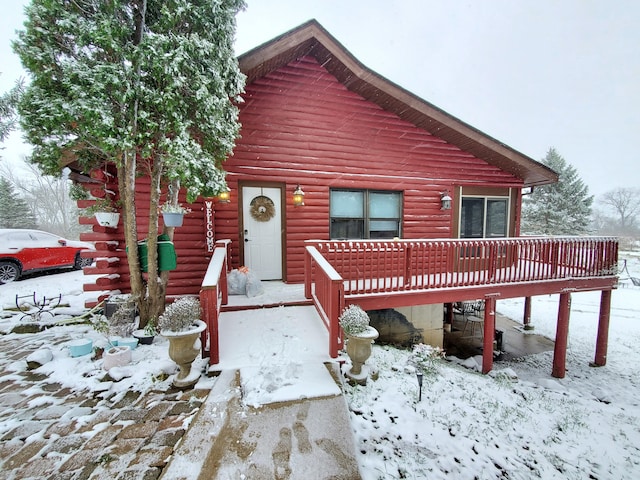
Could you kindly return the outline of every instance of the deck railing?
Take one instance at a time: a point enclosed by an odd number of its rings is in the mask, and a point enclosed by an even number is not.
[[[349,241],[309,241],[306,246],[313,246],[343,279],[346,296],[430,289],[439,289],[534,282],[539,281],[602,277],[615,275],[617,270],[618,242],[616,238],[604,237],[525,237],[515,238],[468,240],[443,239],[439,240]]]
[[[229,239],[216,242],[214,253],[211,259],[201,286],[200,294],[199,295],[203,318],[207,324],[207,329],[203,332],[201,337],[203,358],[208,352],[210,365],[219,363],[219,321],[221,306],[228,303],[227,273],[228,267],[228,249]]]
[[[489,240],[452,240],[334,241],[307,241],[305,257],[305,297],[314,300],[314,304],[329,332],[329,354],[335,358],[343,343],[338,318],[345,305],[353,299],[372,308],[386,308],[405,305],[435,302],[441,303],[464,300],[471,296],[482,294],[492,296],[499,292],[506,298],[510,295],[525,296],[533,291],[549,293],[573,288],[588,289],[610,288],[616,284],[618,249],[618,239],[605,237],[529,237]],[[515,288],[507,293],[508,287]]]
[[[338,317],[344,306],[344,290],[343,279],[337,272],[322,256],[315,247],[307,246],[305,257],[305,297],[314,300],[315,307],[329,333],[329,353],[332,358],[336,358],[339,350],[343,345],[342,332],[338,324]]]

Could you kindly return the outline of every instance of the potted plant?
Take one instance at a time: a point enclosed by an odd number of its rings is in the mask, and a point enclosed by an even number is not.
[[[183,219],[184,215],[190,213],[191,209],[187,207],[183,207],[180,203],[173,203],[165,202],[161,207],[161,212],[163,216],[163,220],[166,227],[180,227],[183,223]]]
[[[134,329],[134,323],[132,319],[131,311],[132,307],[131,302],[122,302],[109,318],[103,314],[98,317],[93,323],[94,329],[105,336],[107,340],[107,345],[103,354],[103,368],[108,371],[114,367],[127,365],[131,360],[131,351],[133,347],[133,343],[128,341],[121,344],[115,337],[129,337]]]
[[[119,222],[120,215],[119,210],[119,201],[115,201],[108,197],[106,197],[97,199],[93,205],[85,209],[84,210],[85,214],[90,215],[94,215],[99,225],[107,227],[116,228]]]
[[[368,314],[358,305],[352,304],[343,310],[339,318],[339,323],[346,337],[346,350],[352,364],[351,369],[347,372],[347,376],[358,383],[365,384],[368,376],[368,371],[365,366],[363,373],[364,364],[371,354],[373,342],[379,335],[377,330],[369,325],[370,320]]]
[[[179,371],[173,381],[174,386],[181,388],[193,386],[198,381],[199,375],[191,375],[191,365],[199,353],[201,348],[200,336],[207,326],[201,319],[201,312],[199,299],[185,295],[166,307],[165,311],[159,318],[158,322],[160,330],[160,334],[169,340],[169,356],[179,367]]]
[[[152,344],[154,339],[157,334],[157,325],[156,320],[152,318],[148,322],[144,328],[133,331],[133,336],[138,339],[140,344],[148,345]]]

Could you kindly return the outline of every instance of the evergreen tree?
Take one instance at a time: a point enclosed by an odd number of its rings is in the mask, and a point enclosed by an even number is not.
[[[36,220],[29,206],[26,201],[17,195],[11,182],[4,178],[0,178],[0,228],[37,228]]]
[[[138,239],[134,180],[141,174],[151,178],[150,204],[140,209],[148,211],[148,270],[157,271],[158,208],[163,190],[171,203],[177,203],[179,187],[186,188],[188,202],[199,196],[214,196],[227,188],[221,164],[233,148],[239,131],[238,110],[234,102],[242,91],[244,83],[233,49],[236,13],[244,6],[243,0],[129,0],[93,1],[33,0],[25,10],[27,21],[14,47],[32,80],[19,104],[21,126],[33,148],[32,160],[47,173],[59,175],[60,160],[77,163],[86,171],[112,161],[118,171],[118,192],[122,205],[132,293],[138,299],[142,327],[151,318],[158,316],[164,309],[168,272],[143,278],[136,249]]]
[[[594,198],[588,194],[588,188],[579,176],[576,169],[566,161],[554,148],[550,148],[542,163],[558,173],[559,181],[555,184],[535,187],[533,193],[524,199],[522,213],[522,233],[549,235],[580,235],[588,233],[591,217],[591,206]]]
[[[4,141],[15,126],[17,122],[16,110],[16,106],[23,90],[22,82],[20,80],[12,89],[0,96],[0,142]]]

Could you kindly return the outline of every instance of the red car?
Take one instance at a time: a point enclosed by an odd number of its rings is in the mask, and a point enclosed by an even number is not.
[[[79,252],[96,249],[92,244],[84,242],[68,240],[53,234],[44,231],[21,229],[0,229],[0,283],[7,283],[19,279],[23,274],[54,269],[67,268],[79,269],[92,263],[93,258],[82,258]]]

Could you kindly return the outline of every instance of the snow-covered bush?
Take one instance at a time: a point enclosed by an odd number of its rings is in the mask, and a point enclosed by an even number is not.
[[[339,318],[339,323],[346,335],[357,335],[366,332],[368,329],[370,320],[368,314],[358,305],[353,304],[345,308]]]
[[[96,331],[104,335],[109,343],[113,345],[112,337],[129,337],[135,328],[135,302],[132,298],[125,301],[119,302],[117,308],[109,318],[105,315],[100,315],[92,321],[93,327]]]
[[[420,343],[413,346],[413,348],[409,363],[415,367],[419,371],[427,375],[436,373],[437,369],[437,362],[444,357],[445,353],[440,347],[436,347]]]
[[[195,321],[201,319],[201,310],[199,300],[193,297],[186,296],[180,298],[173,303],[167,306],[163,314],[159,318],[159,326],[161,331],[163,330],[177,332],[188,330]]]

